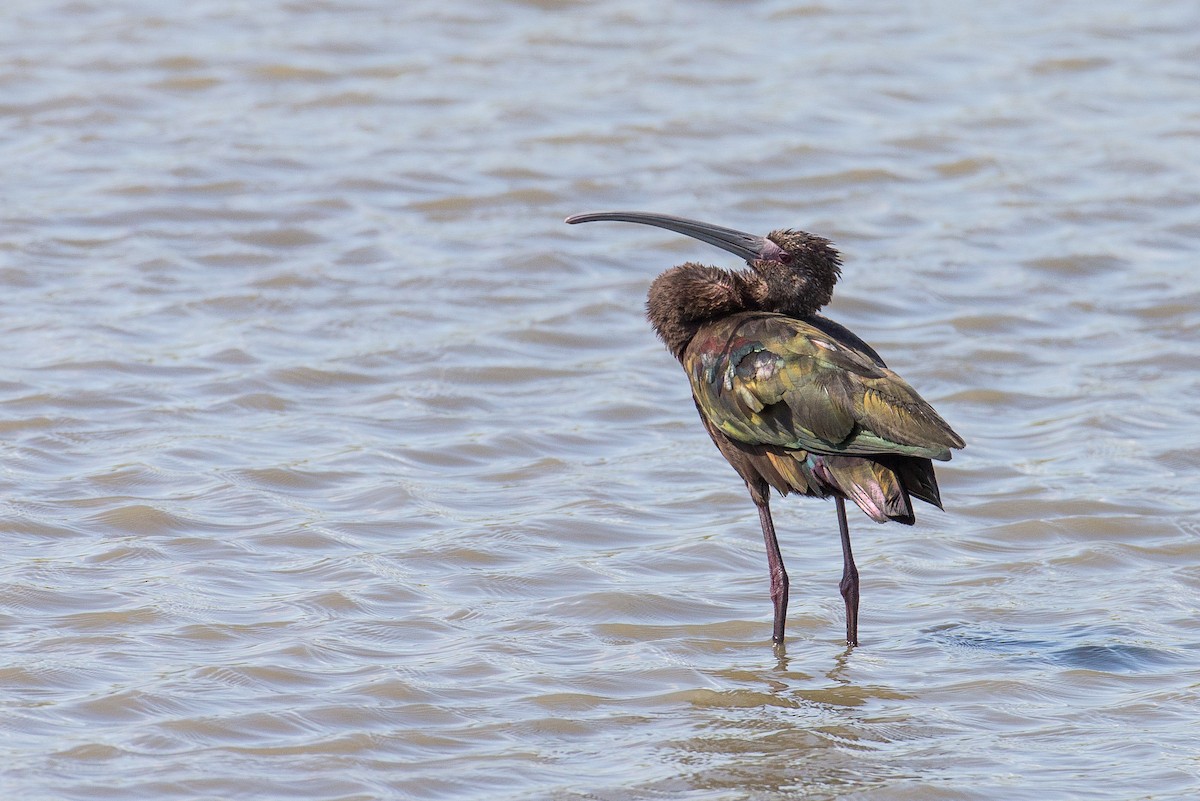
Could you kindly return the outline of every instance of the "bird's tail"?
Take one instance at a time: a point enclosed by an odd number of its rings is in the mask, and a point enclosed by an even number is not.
[[[939,489],[932,461],[926,458],[895,456],[876,457],[879,462],[894,471],[901,484],[910,495],[942,509]]]
[[[868,458],[843,456],[823,456],[815,471],[819,476],[852,501],[865,513],[877,522],[895,521],[911,526],[915,520],[908,489],[892,467]]]

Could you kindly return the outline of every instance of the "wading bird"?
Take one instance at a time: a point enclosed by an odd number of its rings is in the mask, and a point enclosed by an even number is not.
[[[890,369],[869,345],[841,325],[817,313],[830,299],[840,272],[840,256],[827,239],[801,231],[777,230],[764,237],[670,215],[638,212],[600,212],[571,216],[565,222],[619,221],[652,225],[695,238],[744,258],[750,268],[734,271],[689,262],[664,271],[651,285],[646,306],[648,318],[660,338],[685,369],[702,422],[721,453],[743,479],[756,506],[766,545],[774,612],[773,641],[783,642],[789,585],[769,508],[769,490],[835,499],[844,561],[840,590],[845,602],[847,643],[857,645],[859,580],[851,549],[844,499],[851,499],[875,522],[915,523],[911,497],[942,507],[931,459],[950,460],[950,449],[964,447],[964,441],[908,383]]]

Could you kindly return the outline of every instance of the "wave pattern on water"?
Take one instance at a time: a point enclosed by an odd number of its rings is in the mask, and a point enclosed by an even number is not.
[[[937,1],[921,13],[869,3],[380,3],[194,1],[167,14],[153,3],[13,2],[0,29],[0,131],[7,164],[0,246],[0,442],[5,554],[0,564],[5,730],[0,786],[12,798],[647,799],[1195,798],[1200,505],[1197,472],[1200,193],[1195,190],[1197,8],[1186,2],[965,5]],[[851,523],[863,579],[862,648],[843,648],[836,526],[830,505],[796,498],[776,505],[792,587],[788,648],[771,649],[765,561],[752,505],[695,420],[684,377],[644,324],[644,291],[656,271],[690,259],[729,264],[722,254],[648,227],[567,228],[566,214],[615,207],[662,210],[756,231],[795,225],[834,238],[847,260],[831,314],[870,341],[969,441],[939,473],[948,512],[923,507],[916,528]]]

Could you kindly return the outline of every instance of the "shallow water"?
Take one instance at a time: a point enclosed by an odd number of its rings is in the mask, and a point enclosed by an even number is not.
[[[1200,7],[1187,2],[895,6],[881,3],[220,2],[13,2],[0,20],[0,142],[7,164],[0,242],[0,450],[2,791],[17,799],[743,799],[1184,799],[1200,795],[1200,539],[1198,187]],[[650,227],[561,224],[567,214],[605,208],[658,209],[758,232],[796,226],[834,238],[847,262],[830,314],[872,343],[964,435],[969,447],[939,471],[946,513],[924,506],[913,529],[851,519],[863,587],[862,648],[845,649],[833,505],[796,498],[774,504],[793,590],[786,649],[772,648],[765,562],[753,504],[698,425],[683,375],[641,318],[645,289],[658,270],[690,259],[734,266],[725,254]]]

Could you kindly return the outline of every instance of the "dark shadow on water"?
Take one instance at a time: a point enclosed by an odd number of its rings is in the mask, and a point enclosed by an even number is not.
[[[1029,629],[988,628],[958,624],[948,624],[925,631],[926,636],[948,650],[974,650],[991,652],[1017,661],[1050,663],[1064,668],[1126,674],[1151,673],[1185,660],[1181,650],[1190,647],[1182,643],[1176,648],[1159,648],[1132,641],[1145,638],[1127,627],[1091,625],[1056,629],[1042,626]]]
[[[1180,656],[1169,652],[1143,646],[1124,644],[1110,644],[1106,645],[1082,645],[1059,650],[1051,654],[1051,661],[1066,667],[1117,673],[1129,673],[1152,672],[1151,669],[1175,663],[1181,660]]]

